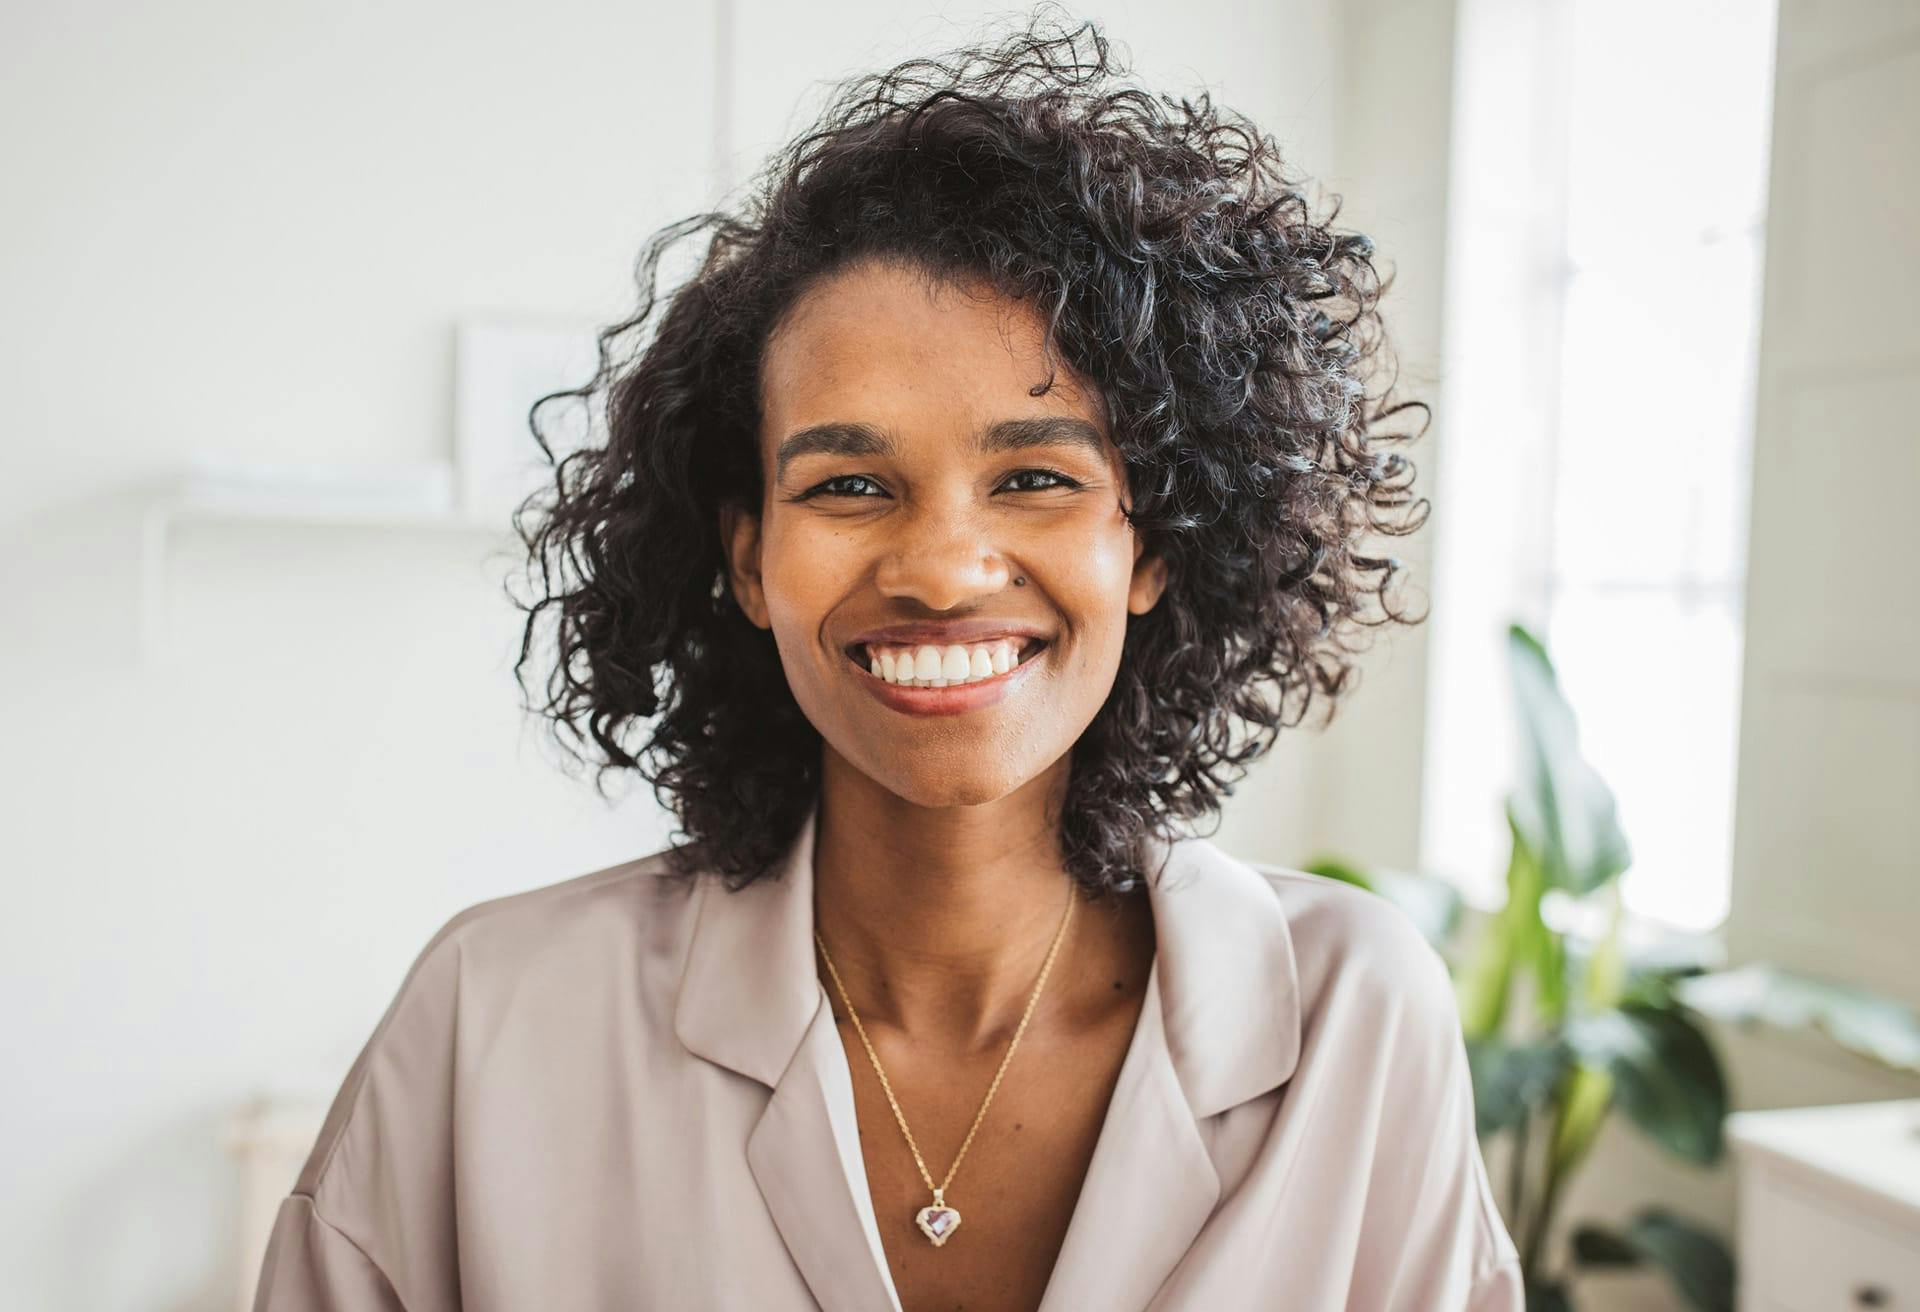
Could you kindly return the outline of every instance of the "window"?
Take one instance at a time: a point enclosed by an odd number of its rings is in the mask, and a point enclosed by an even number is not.
[[[1677,930],[1711,930],[1727,915],[1737,739],[1748,472],[1771,95],[1774,10],[1771,0],[1464,0],[1458,29],[1446,367],[1440,414],[1424,862],[1484,906],[1499,902],[1507,839],[1501,810],[1513,763],[1503,633],[1516,618],[1544,637],[1577,716],[1586,753],[1614,788],[1635,859],[1621,886],[1630,914]]]

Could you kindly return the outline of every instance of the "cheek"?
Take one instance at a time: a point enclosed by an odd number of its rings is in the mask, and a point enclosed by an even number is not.
[[[1082,641],[1109,638],[1116,648],[1124,633],[1134,560],[1133,538],[1122,520],[1117,531],[1108,520],[1080,525],[1067,541],[1051,544],[1032,559],[1039,581],[1081,633]]]
[[[769,619],[781,647],[813,641],[825,616],[846,593],[850,580],[859,576],[861,547],[856,536],[821,524],[774,515],[767,521],[760,562],[762,583]]]

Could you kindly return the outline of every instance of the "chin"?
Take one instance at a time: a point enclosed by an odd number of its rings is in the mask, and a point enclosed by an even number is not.
[[[1001,800],[1019,789],[1027,781],[1019,778],[974,775],[970,777],[958,778],[937,772],[925,778],[902,777],[896,772],[890,777],[884,772],[874,777],[888,790],[913,805],[928,809],[944,809],[985,805]],[[954,774],[964,773],[961,767]]]

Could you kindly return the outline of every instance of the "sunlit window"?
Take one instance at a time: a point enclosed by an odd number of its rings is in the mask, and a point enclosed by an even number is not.
[[[1497,902],[1507,842],[1499,804],[1511,785],[1511,728],[1500,634],[1516,618],[1545,637],[1579,719],[1586,752],[1614,788],[1636,859],[1621,886],[1630,913],[1678,929],[1709,930],[1728,912],[1742,633],[1741,611],[1772,67],[1773,5],[1767,0],[1467,0],[1460,25],[1446,385],[1436,513],[1435,624],[1424,843],[1427,865],[1455,877],[1476,901]]]

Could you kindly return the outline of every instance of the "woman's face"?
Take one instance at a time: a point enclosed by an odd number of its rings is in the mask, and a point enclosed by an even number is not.
[[[759,515],[722,511],[735,597],[753,623],[770,628],[796,701],[832,752],[907,802],[930,807],[975,805],[1002,798],[1062,760],[1098,711],[1115,681],[1128,615],[1148,612],[1165,586],[1165,565],[1148,555],[1121,513],[1127,498],[1124,467],[1096,393],[1059,361],[1055,387],[1038,398],[1028,393],[1047,378],[1042,321],[1031,306],[985,290],[929,292],[917,274],[870,260],[848,267],[807,290],[769,341],[763,366],[760,453],[766,491]]]

